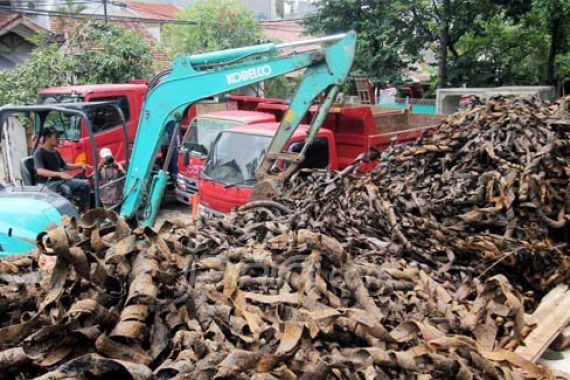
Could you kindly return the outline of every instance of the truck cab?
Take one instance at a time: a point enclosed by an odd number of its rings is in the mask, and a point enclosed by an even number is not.
[[[143,83],[129,83],[127,84],[107,84],[85,85],[47,88],[40,91],[39,98],[39,104],[108,101],[117,102],[124,115],[129,143],[134,141],[144,98],[147,91],[147,85]],[[52,112],[46,116],[44,125],[62,131],[62,140],[59,151],[67,162],[79,164],[84,163],[92,164],[94,161],[86,125],[75,116],[66,116],[56,112]],[[117,161],[124,162],[126,158],[125,154],[130,147],[125,146],[125,137],[121,122],[114,107],[103,105],[90,111],[89,117],[92,121],[94,137],[99,149],[106,147],[110,148]]]
[[[359,154],[374,150],[383,151],[391,145],[415,141],[422,133],[427,133],[441,121],[442,116],[412,114],[410,110],[395,110],[372,106],[347,106],[331,107],[323,124],[305,155],[305,160],[298,168],[328,168],[332,170],[341,170],[350,165]],[[234,208],[246,204],[256,183],[255,172],[280,124],[274,122],[229,129],[220,133],[214,142],[199,180],[200,211],[205,214],[218,216],[229,212]],[[287,152],[299,152],[303,146],[307,131],[307,124],[301,124],[286,146]],[[377,162],[371,162],[360,167],[361,172],[373,169]],[[317,108],[312,106],[307,115],[306,120],[310,120]],[[282,105],[264,105],[264,108],[282,109]]]
[[[211,146],[219,132],[232,128],[237,128],[245,126],[249,126],[276,121],[275,115],[264,112],[237,110],[221,111],[204,114],[194,118],[187,130],[182,140],[180,151],[178,158],[178,171],[176,188],[175,192],[177,201],[187,204],[191,204],[191,198],[198,190],[198,181]]]
[[[266,150],[278,128],[280,123],[273,122],[228,129],[220,133],[217,137],[208,158],[199,182],[200,208],[202,213],[218,216],[230,212],[232,208],[246,204],[256,183],[255,171],[262,160]],[[337,170],[339,166],[335,137],[331,131],[326,129],[321,129],[308,149],[305,161],[298,168],[325,168],[329,167],[333,170]],[[288,143],[287,152],[299,152],[303,147],[309,126],[301,123]]]

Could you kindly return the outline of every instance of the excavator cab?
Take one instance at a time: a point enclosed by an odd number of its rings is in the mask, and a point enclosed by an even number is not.
[[[50,190],[46,184],[37,184],[33,159],[33,155],[22,158],[20,162],[19,179],[14,171],[14,161],[11,157],[13,141],[9,140],[7,129],[10,116],[21,115],[23,124],[28,127],[33,127],[35,136],[41,136],[49,116],[59,112],[62,118],[74,119],[78,122],[83,120],[89,129],[90,143],[94,158],[93,167],[98,168],[98,147],[93,136],[92,124],[90,116],[90,110],[103,104],[115,107],[122,121],[126,146],[128,146],[128,137],[122,112],[116,104],[107,102],[89,102],[87,103],[59,103],[38,105],[18,106],[7,105],[0,108],[0,145],[5,153],[4,160],[11,168],[4,183],[0,187],[0,257],[8,255],[27,252],[34,249],[36,236],[51,223],[59,224],[63,215],[78,217],[78,212],[72,201]],[[100,201],[99,195],[102,189],[98,170],[94,170],[91,176],[92,180],[93,206],[99,207]],[[32,154],[39,147],[40,138],[33,138]],[[54,126],[48,123],[50,127]]]

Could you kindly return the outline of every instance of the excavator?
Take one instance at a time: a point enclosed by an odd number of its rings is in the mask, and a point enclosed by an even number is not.
[[[307,148],[322,124],[351,67],[354,58],[356,43],[356,33],[352,32],[290,43],[276,44],[272,43],[202,54],[178,57],[173,63],[172,68],[159,74],[151,81],[141,113],[134,145],[128,166],[123,196],[119,204],[121,216],[134,223],[152,227],[169,177],[168,166],[174,150],[175,139],[171,138],[163,167],[157,170],[156,160],[158,151],[165,136],[174,135],[187,109],[202,99],[300,70],[305,69],[304,77],[263,159],[256,172],[260,187],[260,197],[270,196],[303,160]],[[0,224],[0,256],[23,252],[33,248],[33,235],[39,233],[50,222],[58,223],[62,214],[79,216],[68,201],[54,193],[31,192],[23,185],[2,189],[4,207]],[[9,115],[15,112],[42,113],[56,110],[67,114],[77,114],[86,120],[90,133],[93,156],[97,159],[97,146],[94,140],[90,122],[84,110],[99,103],[76,103],[17,107],[9,106],[0,107],[0,124],[3,125]],[[318,96],[320,107],[307,131],[306,147],[297,153],[284,153],[283,149]],[[12,206],[16,198],[23,209],[39,196],[44,197],[36,209],[30,209],[25,215]],[[34,170],[28,157],[23,165],[32,175]],[[98,188],[96,185],[94,197],[96,208],[98,203]],[[123,121],[123,130],[125,125],[121,110],[115,105]],[[16,226],[13,221],[13,213],[18,214]],[[305,51],[309,45],[319,47]],[[274,171],[278,167],[286,168],[281,171]],[[99,181],[95,170],[95,184]],[[288,164],[275,165],[277,161]],[[302,46],[304,51],[296,52]]]
[[[180,122],[186,109],[199,100],[300,70],[305,69],[303,78],[292,101],[256,171],[258,182],[251,197],[258,199],[267,198],[279,191],[279,187],[295,170],[304,159],[306,151],[325,119],[348,74],[353,62],[356,44],[356,35],[354,31],[345,33],[300,41],[278,44],[272,43],[208,53],[179,57],[172,63],[172,68],[159,74],[151,81],[139,122],[138,130],[127,173],[120,213],[126,219],[147,226],[152,226],[156,218],[168,179],[168,163],[174,151],[174,138],[170,143],[164,165],[159,171],[154,170],[158,149],[166,131],[180,129]],[[308,129],[304,148],[294,153],[284,152],[287,143],[318,97],[320,105]]]

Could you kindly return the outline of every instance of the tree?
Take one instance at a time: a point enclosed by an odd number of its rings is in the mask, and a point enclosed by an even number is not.
[[[399,82],[403,73],[418,56],[420,46],[411,43],[406,45],[404,41],[404,36],[398,32],[404,22],[398,16],[399,5],[398,1],[386,0],[319,0],[315,2],[319,9],[317,13],[309,16],[303,22],[310,34],[330,34],[354,30],[358,33],[357,49],[352,72],[354,76],[365,75],[377,83]]]
[[[122,28],[100,23],[86,23],[83,28],[78,28],[70,34],[66,51],[62,53],[59,44],[52,42],[45,36],[39,36],[33,41],[37,46],[32,52],[28,60],[14,69],[0,71],[0,104],[10,103],[14,104],[35,103],[39,89],[47,87],[78,84],[97,83],[122,83],[134,79],[147,77],[150,73],[151,59],[150,47],[147,42],[135,33]]]
[[[236,0],[205,0],[187,7],[176,17],[180,20],[192,22],[191,24],[173,24],[166,26],[163,38],[163,45],[171,56],[213,50],[217,50],[240,47],[254,44],[263,38],[260,28],[253,15],[243,4]]]
[[[514,16],[523,11],[524,4],[514,1],[504,0],[500,1],[486,0],[398,0],[398,18],[406,21],[402,26],[402,34],[404,38],[404,44],[408,44],[410,40],[416,40],[413,45],[427,47],[436,47],[438,60],[438,87],[445,87],[456,84],[451,79],[454,75],[449,72],[450,67],[457,67],[456,62],[460,58],[461,54],[459,47],[465,36],[470,33],[476,33],[481,30],[481,25],[502,11],[506,11]]]
[[[569,25],[566,20],[570,17],[570,2],[567,0],[535,0],[533,3],[535,11],[538,16],[537,18],[543,20],[543,26],[549,37],[548,60],[546,67],[546,83],[553,85],[556,84],[556,66],[557,56],[569,52],[568,39],[569,30]]]
[[[418,56],[426,49],[435,49],[437,58],[436,86],[441,87],[466,85],[477,86],[512,84],[554,84],[570,76],[570,24],[566,21],[570,16],[570,0],[325,0],[318,0],[319,12],[307,20],[306,25],[311,33],[330,33],[355,29],[359,38],[356,58],[353,72],[375,78],[382,82],[397,81]]]
[[[465,85],[474,87],[525,84],[527,85],[545,83],[545,69],[547,62],[549,37],[535,25],[536,21],[531,15],[525,15],[523,19],[517,21],[503,13],[499,13],[488,20],[480,23],[478,30],[468,31],[457,44],[458,55],[450,63],[450,71],[449,82],[455,85]]]
[[[72,0],[65,0],[65,5],[60,5],[55,8],[55,12],[73,14],[79,14],[88,8],[86,5],[81,3],[76,3]],[[61,30],[64,30],[67,25],[68,18],[62,17],[58,17],[59,22]]]
[[[76,83],[120,83],[135,79],[145,78],[149,75],[152,62],[151,49],[149,43],[138,34],[123,28],[99,22],[89,23],[85,28],[80,28],[70,35],[69,44],[66,55],[70,55],[74,58],[68,63],[73,64],[71,70],[76,79]]]
[[[568,75],[567,56],[570,52],[569,26],[566,20],[570,15],[570,2],[566,0],[535,0],[524,4],[504,6],[488,19],[477,21],[477,27],[467,32],[457,44],[458,56],[452,60],[450,68],[451,73],[450,82],[456,84],[464,84],[472,86],[503,85],[507,84],[514,85],[546,84],[555,85],[561,83]]]

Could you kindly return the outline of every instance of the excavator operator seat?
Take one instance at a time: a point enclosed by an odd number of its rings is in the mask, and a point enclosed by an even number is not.
[[[20,172],[23,184],[27,186],[32,186],[36,184],[35,171],[34,164],[34,160],[33,156],[29,156],[22,159],[20,163]]]

